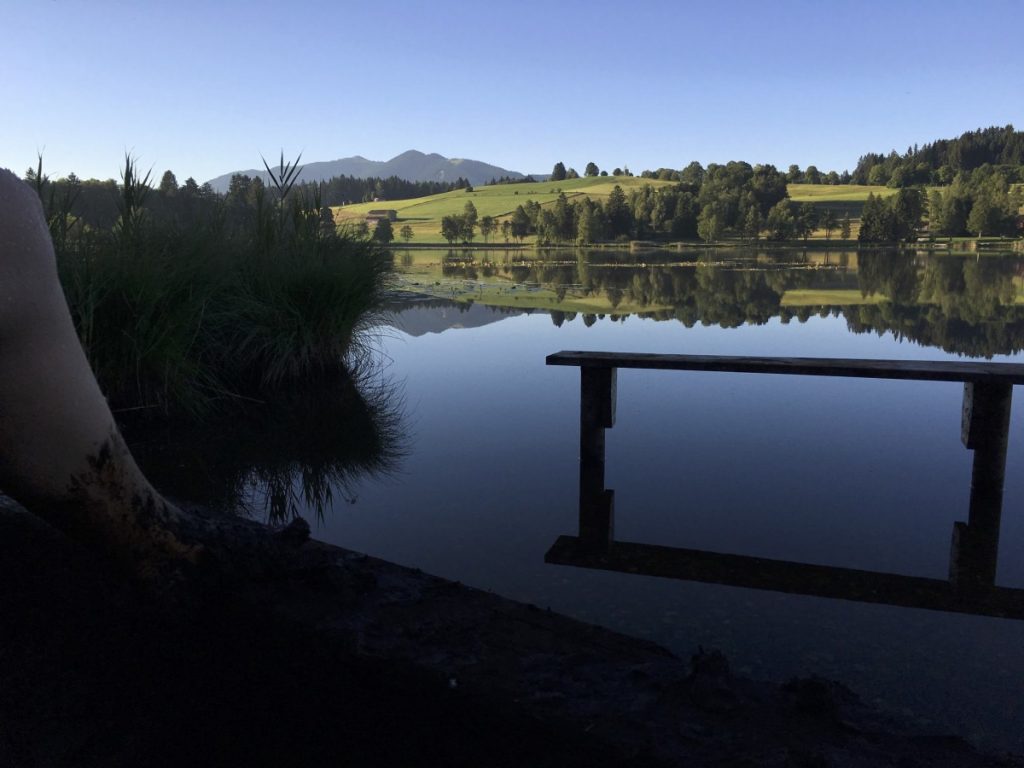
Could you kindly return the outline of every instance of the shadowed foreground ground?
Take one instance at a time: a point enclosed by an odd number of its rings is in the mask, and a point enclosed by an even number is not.
[[[595,746],[583,747],[527,717],[509,717],[423,671],[357,657],[343,644],[327,641],[300,627],[273,619],[267,611],[223,595],[211,595],[183,610],[163,610],[92,556],[27,515],[0,515],[0,766],[285,765],[481,765],[482,754],[490,765],[598,765],[605,756]]]
[[[850,692],[826,681],[804,679],[783,687],[736,678],[714,653],[684,663],[655,646],[364,556],[312,543],[305,550],[320,565],[299,575],[251,584],[243,590],[209,590],[172,609],[126,583],[103,562],[25,513],[0,503],[0,766],[292,765],[299,766],[649,766],[665,765],[796,766],[943,766],[1022,765],[1020,761],[982,756],[958,739],[913,735],[860,704]]]

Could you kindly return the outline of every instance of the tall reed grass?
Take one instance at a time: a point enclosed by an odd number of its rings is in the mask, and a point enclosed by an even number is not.
[[[175,200],[150,188],[149,174],[140,175],[133,159],[126,156],[119,192],[117,220],[112,228],[91,227],[76,217],[73,191],[48,182],[39,165],[35,180],[49,220],[66,297],[87,355],[113,409],[147,409],[156,413],[201,416],[228,411],[241,402],[274,398],[290,385],[340,378],[372,349],[372,332],[381,320],[392,267],[390,254],[372,241],[335,228],[318,195],[300,196],[291,189],[299,167],[282,158],[278,173],[271,172],[272,184],[241,204],[213,196]]]

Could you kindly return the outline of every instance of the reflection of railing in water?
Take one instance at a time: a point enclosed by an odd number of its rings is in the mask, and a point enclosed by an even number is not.
[[[560,536],[545,557],[545,562],[852,600],[1024,619],[1024,590],[995,586],[995,578],[1013,384],[1024,384],[1024,364],[702,356],[562,351],[547,357],[548,365],[580,366],[581,378],[579,536]],[[678,548],[613,541],[614,491],[605,488],[605,431],[615,423],[616,371],[620,368],[730,372],[964,382],[962,441],[974,452],[968,522],[954,522],[948,581]]]

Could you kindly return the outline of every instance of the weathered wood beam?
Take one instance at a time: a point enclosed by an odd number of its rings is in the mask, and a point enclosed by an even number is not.
[[[545,562],[556,564],[790,593],[863,602],[1019,619],[1024,619],[1024,590],[1002,587],[962,591],[948,581],[942,580],[705,551],[626,542],[614,542],[603,551],[596,550],[577,537],[560,536],[545,556]]]
[[[587,367],[581,369],[579,528],[582,537],[592,546],[607,546],[613,535],[613,514],[614,492],[605,489],[605,430],[614,426],[616,395],[616,373],[614,368]]]
[[[1024,384],[1024,364],[947,361],[919,361],[816,358],[716,356],[573,351],[562,351],[546,357],[547,365],[555,365],[603,368],[628,368],[706,371],[915,380],[970,382],[1000,382],[1006,384]]]
[[[1012,385],[1007,382],[965,382],[964,390],[961,439],[967,448],[974,451],[968,523],[955,523],[951,548],[950,567],[950,581],[964,588],[990,587],[995,583],[1012,396]]]

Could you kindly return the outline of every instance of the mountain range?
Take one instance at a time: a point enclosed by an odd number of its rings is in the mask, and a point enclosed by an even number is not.
[[[485,184],[492,179],[501,177],[524,178],[524,174],[479,161],[466,159],[447,158],[437,153],[426,154],[415,150],[409,150],[387,161],[373,161],[359,155],[332,161],[303,163],[298,182],[319,181],[343,175],[361,178],[396,176],[409,181],[454,181],[460,177],[467,179],[473,186]],[[216,192],[227,192],[232,175],[239,174],[262,178],[265,182],[269,179],[265,169],[252,169],[229,172],[208,181]]]

